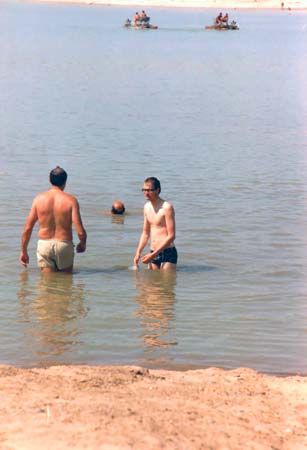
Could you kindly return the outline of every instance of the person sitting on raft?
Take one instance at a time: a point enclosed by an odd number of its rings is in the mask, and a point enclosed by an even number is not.
[[[133,23],[134,27],[135,26],[140,24],[140,20],[141,18],[138,12],[136,12],[134,16]]]
[[[140,21],[144,23],[148,23],[150,19],[149,15],[148,17],[145,11],[143,9],[140,16]]]
[[[222,23],[227,26],[228,26],[228,23],[229,17],[227,12],[224,17],[222,19]]]
[[[221,11],[217,17],[216,16],[215,23],[217,25],[222,25],[223,15]]]

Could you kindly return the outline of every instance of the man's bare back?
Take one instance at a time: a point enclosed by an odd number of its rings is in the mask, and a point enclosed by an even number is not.
[[[33,206],[37,215],[39,226],[39,230],[38,234],[39,238],[44,239],[72,240],[72,219],[73,211],[77,208],[76,199],[72,196],[63,192],[59,188],[52,187],[49,191],[41,193],[34,199]]]
[[[45,245],[43,256],[38,254],[38,263],[43,271],[71,271],[73,264],[73,252],[72,240],[73,236],[72,227],[73,224],[80,240],[76,248],[77,253],[83,253],[86,249],[86,241],[87,235],[82,223],[78,202],[75,197],[64,192],[67,175],[63,169],[58,167],[50,172],[51,189],[38,195],[34,200],[22,234],[22,238],[20,260],[21,264],[26,267],[29,262],[29,258],[27,249],[35,223],[38,222],[39,226],[39,230],[38,234],[40,247],[40,253],[43,246],[41,241],[48,241],[48,250]],[[61,246],[57,245],[58,242],[65,242],[69,248],[65,248],[65,243]],[[45,256],[49,251],[50,255]],[[56,252],[56,256],[52,255]]]

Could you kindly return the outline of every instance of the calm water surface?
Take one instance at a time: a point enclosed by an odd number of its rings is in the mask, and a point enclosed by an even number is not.
[[[215,11],[150,9],[152,23],[159,25],[158,31],[124,30],[120,25],[135,11],[131,9],[88,6],[0,2],[0,208],[1,214],[0,363],[31,366],[65,363],[72,364],[140,364],[151,367],[175,368],[217,366],[228,368],[246,366],[272,373],[307,372],[307,225],[307,87],[307,13],[229,11],[242,27],[239,32],[204,31],[203,26],[212,22]],[[35,258],[36,228],[29,249],[31,264],[26,272],[18,263],[21,231],[34,195],[48,187],[48,172],[58,163],[69,172],[67,190],[78,197],[89,238],[87,253],[76,257],[75,272],[71,277],[59,274],[44,277],[37,271]],[[176,210],[179,261],[177,274],[152,273],[143,269],[138,272],[129,270],[141,231],[143,198],[140,191],[144,178],[153,175],[161,179],[163,197],[173,202]],[[121,221],[102,214],[117,197],[125,202],[128,213]]]

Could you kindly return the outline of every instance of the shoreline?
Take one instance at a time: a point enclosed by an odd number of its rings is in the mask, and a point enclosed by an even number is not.
[[[22,2],[70,4],[80,4],[88,6],[128,7],[134,8],[141,7],[148,8],[193,9],[200,9],[205,10],[209,9],[220,10],[260,10],[299,11],[307,9],[307,0],[293,1],[295,0],[286,0],[282,1],[278,0],[198,0],[154,0],[152,4],[149,0],[63,0],[18,0]]]
[[[64,450],[68,448],[101,450],[184,450],[188,448],[195,450],[211,449],[218,450],[249,450],[275,448],[282,450],[303,450],[307,448],[307,377],[300,376],[280,377],[263,374],[247,368],[228,370],[216,368],[189,370],[185,372],[149,369],[133,366],[53,366],[46,368],[25,369],[2,365],[0,369],[2,401],[0,412],[1,426],[0,445],[3,450]]]

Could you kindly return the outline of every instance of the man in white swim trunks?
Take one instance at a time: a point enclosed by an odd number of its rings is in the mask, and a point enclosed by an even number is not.
[[[25,268],[29,263],[29,258],[27,250],[33,229],[37,221],[39,225],[37,252],[37,262],[42,272],[66,272],[71,273],[73,269],[74,253],[72,225],[75,227],[80,242],[76,245],[76,252],[81,253],[85,252],[87,235],[82,223],[79,206],[77,199],[73,196],[64,192],[67,178],[67,172],[58,166],[50,172],[49,178],[51,185],[51,189],[36,196],[32,204],[32,206],[22,233],[21,244],[20,262]]]
[[[162,269],[176,269],[177,259],[177,251],[174,245],[175,235],[175,213],[172,204],[164,200],[160,196],[161,188],[160,181],[154,177],[150,177],[145,180],[142,190],[147,201],[144,207],[144,221],[143,230],[134,259],[135,266],[138,266],[140,259],[144,264],[148,264],[148,268],[153,270]],[[141,254],[146,245],[149,238],[151,238],[151,252],[141,257]]]

